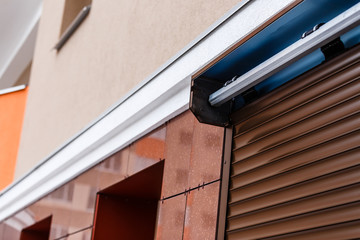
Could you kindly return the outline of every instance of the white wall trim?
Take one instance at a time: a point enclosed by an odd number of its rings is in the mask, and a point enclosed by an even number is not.
[[[2,95],[15,92],[20,91],[26,88],[26,85],[18,85],[20,86],[10,87],[12,88],[1,89],[0,91],[0,95]]]
[[[191,76],[265,22],[274,15],[294,1],[292,0],[271,1],[263,0],[251,1],[243,7],[239,5],[237,11],[233,10],[220,21],[216,27],[212,26],[211,31],[207,31],[205,35],[191,45],[186,47],[186,51],[181,51],[178,56],[154,74],[102,116],[78,135],[38,165],[24,177],[18,180],[0,194],[0,222],[73,178],[157,127],[184,111],[188,109],[190,94],[190,86]]]

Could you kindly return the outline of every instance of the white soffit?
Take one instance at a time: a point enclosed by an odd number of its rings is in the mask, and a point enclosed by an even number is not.
[[[35,44],[37,28],[42,9],[42,0],[0,0],[0,32],[1,36],[0,41],[0,89],[12,87],[23,71],[32,60]]]
[[[189,108],[190,88],[191,76],[265,22],[274,15],[293,2],[293,0],[270,1],[264,0],[254,0],[243,6],[247,1],[243,1],[203,34],[168,62],[125,97],[111,109],[61,148],[46,159],[29,173],[4,190],[0,195],[0,221],[10,216],[96,164],[107,157]]]

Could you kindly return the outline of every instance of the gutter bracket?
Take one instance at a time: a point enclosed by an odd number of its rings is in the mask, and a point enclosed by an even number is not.
[[[327,61],[337,56],[342,53],[346,50],[344,45],[339,36],[337,38],[331,41],[325,45],[321,47],[321,51],[325,57],[325,61]],[[305,38],[311,34],[316,31],[322,26],[326,23],[320,23],[316,25],[311,29],[312,30],[307,31],[302,34],[301,39]]]
[[[321,51],[324,55],[325,57],[325,61],[327,61],[339,55],[345,51],[346,49],[343,42],[341,40],[339,36],[338,38],[337,38],[325,45],[321,47]]]

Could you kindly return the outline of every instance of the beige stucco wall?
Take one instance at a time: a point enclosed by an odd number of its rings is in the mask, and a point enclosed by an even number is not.
[[[184,0],[180,1],[168,0],[93,0],[91,12],[87,18],[76,32],[59,52],[52,50],[58,39],[60,31],[65,0],[44,0],[43,13],[41,18],[36,47],[31,73],[29,93],[16,169],[16,179],[27,172],[37,163],[42,160],[82,129],[112,105],[137,84],[143,80],[205,30],[213,23],[239,2],[238,0]]]

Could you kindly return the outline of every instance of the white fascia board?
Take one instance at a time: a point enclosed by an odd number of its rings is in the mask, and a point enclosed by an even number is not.
[[[270,1],[264,0],[251,1],[244,7],[238,7],[237,11],[233,11],[218,22],[217,26],[212,26],[210,31],[182,51],[158,71],[147,79],[130,94],[78,135],[37,166],[23,178],[18,180],[0,194],[0,222],[12,215],[101,161],[112,154],[125,147],[142,136],[189,108],[191,76],[207,64],[220,55],[284,8],[291,4],[293,0]]]

